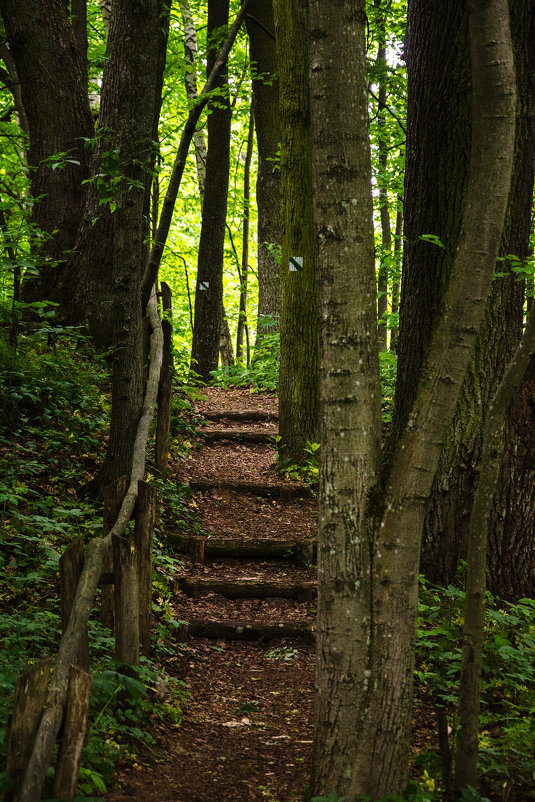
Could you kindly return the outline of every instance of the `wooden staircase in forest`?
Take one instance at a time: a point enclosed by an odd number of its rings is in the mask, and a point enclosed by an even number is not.
[[[313,631],[316,597],[315,547],[317,526],[316,502],[309,487],[283,480],[274,469],[274,450],[269,440],[277,435],[277,401],[272,395],[252,396],[245,391],[206,389],[207,400],[195,411],[207,421],[199,430],[199,447],[175,467],[176,481],[190,484],[201,534],[166,534],[167,541],[180,555],[170,612],[175,620],[173,643],[166,642],[165,671],[186,684],[189,695],[178,730],[165,729],[161,741],[143,762],[143,772],[127,766],[119,775],[117,790],[108,796],[109,802],[129,802],[133,799],[150,798],[152,802],[261,802],[266,799],[280,802],[300,798],[310,772],[312,735],[314,658]]]
[[[302,638],[309,642],[313,640],[313,621],[316,592],[315,569],[315,490],[305,483],[286,481],[273,470],[274,454],[273,441],[278,433],[278,415],[276,410],[246,409],[206,409],[203,418],[211,423],[198,429],[202,451],[194,456],[189,483],[201,512],[218,502],[225,504],[227,521],[240,522],[239,534],[231,529],[214,530],[214,522],[208,510],[205,516],[209,527],[203,535],[168,535],[168,541],[188,556],[178,579],[175,610],[184,622],[176,635],[185,639],[198,638],[270,641],[274,639]],[[283,510],[293,509],[288,531],[278,529],[277,536],[271,535],[270,517],[259,520],[250,507],[244,515],[244,496],[252,497],[258,506],[267,507],[271,515],[284,515]],[[302,517],[309,522],[304,530],[293,523]],[[199,600],[207,602],[201,606],[206,615],[198,615]]]

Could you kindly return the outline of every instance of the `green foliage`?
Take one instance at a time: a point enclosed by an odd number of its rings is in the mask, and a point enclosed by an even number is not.
[[[82,416],[85,411],[96,407],[102,400],[96,387],[103,383],[103,372],[96,358],[83,348],[83,338],[79,336],[75,345],[71,342],[72,331],[47,325],[32,332],[21,334],[16,353],[1,337],[0,342],[0,402],[5,412],[15,417],[21,424],[38,423],[45,424],[62,417],[67,409],[73,410],[73,421],[77,429],[91,431],[102,425],[105,419],[102,412],[88,423],[84,422]],[[49,346],[50,335],[54,335],[53,350]],[[80,370],[83,363],[84,371]],[[84,357],[89,357],[88,363]]]
[[[65,332],[57,334],[53,350],[41,330],[21,336],[17,354],[0,338],[0,373],[3,378],[3,402],[9,413],[0,429],[0,683],[0,764],[5,763],[7,722],[10,715],[16,678],[31,663],[57,650],[61,634],[57,586],[59,557],[67,544],[80,535],[87,539],[101,532],[101,510],[76,498],[75,490],[85,482],[101,452],[108,413],[107,376],[100,362],[83,339],[73,342]],[[139,743],[152,744],[150,722],[162,717],[178,725],[186,692],[184,684],[162,674],[155,665],[145,660],[139,670],[125,669],[112,658],[114,643],[109,631],[92,619],[89,624],[91,669],[94,676],[91,705],[91,727],[89,741],[84,750],[79,793],[92,796],[105,793],[118,757],[133,754]],[[167,554],[156,532],[154,580],[158,651],[162,655],[173,625],[169,602],[177,561]],[[186,493],[180,486],[158,480],[159,495],[170,521],[191,526],[191,515],[185,503]],[[187,412],[186,392],[181,397]],[[0,774],[0,790],[6,777]]]
[[[184,682],[160,675],[151,661],[143,661],[139,667],[125,669],[107,658],[106,662],[107,668],[95,673],[92,686],[90,715],[91,723],[90,736],[82,757],[84,769],[79,789],[86,794],[104,792],[111,779],[116,760],[123,755],[132,755],[139,744],[151,745],[155,742],[146,721],[164,717],[179,725],[181,718],[181,709],[186,697]]]
[[[533,257],[522,259],[513,254],[507,254],[509,255],[497,258],[497,262],[503,264],[504,271],[498,271],[494,273],[494,278],[502,278],[511,276],[511,273],[518,280],[532,280],[535,273],[535,261]]]
[[[423,241],[436,246],[443,249],[446,247],[444,245],[438,236],[433,234],[423,234],[418,238]]]
[[[303,450],[308,456],[303,464],[297,464],[285,459],[280,460],[280,451],[282,443],[282,439],[279,435],[271,437],[277,449],[277,469],[279,473],[294,481],[299,481],[311,484],[317,483],[319,478],[320,456],[320,444],[318,443],[307,441],[306,445]]]
[[[221,367],[217,370],[212,372],[213,379],[212,383],[217,386],[227,387],[234,386],[249,386],[259,391],[264,390],[272,391],[277,389],[279,372],[280,356],[280,338],[278,332],[268,332],[263,334],[259,344],[255,350],[250,367],[239,364],[231,366]],[[274,321],[270,318],[265,320],[262,324],[265,328],[271,328]]]
[[[480,758],[481,770],[485,772],[485,782],[491,789],[505,783],[513,786],[519,782],[519,778],[531,776],[533,767],[533,744],[535,740],[535,723],[533,715],[535,708],[535,600],[523,599],[516,604],[507,603],[487,594],[486,629],[483,656],[482,677]],[[464,592],[450,585],[447,589],[437,588],[422,580],[416,672],[418,681],[427,691],[436,705],[442,706],[449,715],[454,733],[458,724],[455,713],[462,651],[462,636]]]

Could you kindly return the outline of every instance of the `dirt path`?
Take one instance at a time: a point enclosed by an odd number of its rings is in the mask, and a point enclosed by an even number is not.
[[[172,608],[177,620],[190,622],[187,639],[178,645],[167,670],[187,683],[190,697],[179,729],[164,728],[154,752],[145,752],[134,767],[125,765],[117,775],[117,789],[108,795],[109,802],[132,800],[187,802],[287,802],[300,799],[308,778],[312,732],[313,648],[310,632],[315,606],[313,547],[317,519],[315,501],[305,487],[296,489],[274,473],[274,453],[268,438],[277,433],[277,401],[273,395],[251,395],[246,391],[208,388],[206,401],[198,405],[198,412],[206,417],[202,447],[177,469],[176,479],[197,488],[195,495],[203,536],[191,539],[180,570]],[[224,553],[229,548],[239,548],[240,557]]]

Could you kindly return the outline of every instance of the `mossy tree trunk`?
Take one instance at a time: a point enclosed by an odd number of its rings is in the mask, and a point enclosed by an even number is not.
[[[317,358],[316,284],[315,278],[312,195],[310,124],[308,92],[307,4],[302,0],[275,0],[275,22],[280,83],[282,227],[282,305],[280,325],[281,349],[279,391],[279,415],[280,455],[283,462],[303,462],[306,457],[305,449],[307,441],[318,441],[319,421]]]

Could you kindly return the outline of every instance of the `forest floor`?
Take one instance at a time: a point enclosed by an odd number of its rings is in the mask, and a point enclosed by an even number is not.
[[[270,394],[250,394],[248,390],[207,388],[204,401],[198,402],[196,412],[205,418],[199,429],[199,446],[173,468],[177,481],[190,483],[202,535],[193,536],[187,544],[191,556],[184,555],[178,568],[176,586],[171,606],[177,620],[190,622],[178,631],[176,651],[165,667],[168,673],[187,683],[189,696],[179,728],[161,723],[156,746],[142,750],[135,760],[119,765],[114,790],[106,796],[109,802],[144,800],[152,802],[288,802],[301,799],[309,776],[312,744],[314,652],[312,628],[315,610],[315,569],[313,551],[317,525],[316,499],[308,486],[282,478],[275,470],[275,452],[270,438],[278,433],[277,398]],[[433,714],[419,707],[418,742],[434,742]],[[235,556],[225,555],[225,548],[235,550]]]

